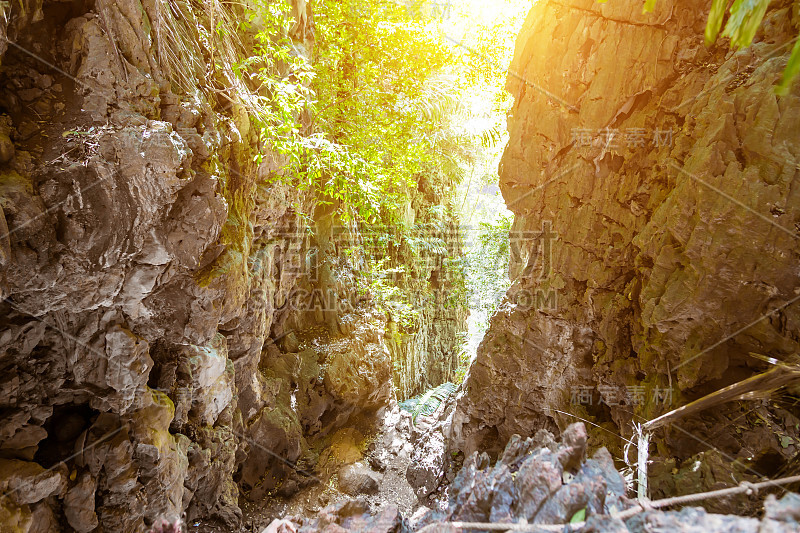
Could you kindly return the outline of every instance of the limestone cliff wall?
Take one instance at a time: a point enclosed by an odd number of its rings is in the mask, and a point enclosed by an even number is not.
[[[210,43],[210,17],[242,17],[238,7],[212,2],[214,10],[186,2],[34,1],[0,3],[0,326],[0,491],[10,495],[0,503],[0,522],[22,531],[59,531],[60,524],[78,531],[144,531],[155,519],[181,517],[233,529],[241,521],[240,495],[255,500],[278,491],[289,496],[327,464],[335,433],[375,414],[392,399],[392,359],[384,338],[385,319],[366,306],[353,305],[330,319],[309,310],[307,292],[321,282],[310,274],[305,261],[320,249],[296,208],[313,213],[315,200],[271,178],[281,167],[280,159],[266,150],[240,96],[250,90],[235,79],[220,54],[237,53],[237,44],[221,33]],[[312,23],[292,30],[299,50],[313,48]],[[305,2],[297,2],[298,19],[313,20]],[[352,273],[335,281],[351,292]],[[263,164],[252,163],[257,149],[265,153]]]
[[[251,164],[258,135],[230,87],[229,73],[204,69],[207,48],[197,31],[209,21],[185,3],[99,3],[30,2],[7,7],[9,44],[2,61],[3,140],[13,148],[4,152],[0,180],[3,229],[2,294],[3,428],[0,440],[4,488],[18,491],[3,503],[4,523],[18,521],[20,531],[52,531],[62,522],[79,531],[139,531],[159,517],[204,517],[235,525],[241,515],[234,475],[238,463],[246,461],[248,429],[243,425],[237,399],[261,385],[250,380],[279,308],[285,304],[296,275],[284,271],[281,258],[299,245],[295,240],[275,238],[301,226],[291,203],[304,200],[288,187],[263,185],[275,166]],[[34,484],[32,474],[53,478],[49,484]]]
[[[433,387],[455,379],[468,314],[462,257],[463,251],[459,224],[452,201],[455,185],[442,182],[434,175],[419,177],[419,187],[408,191],[408,207],[403,225],[410,228],[411,240],[406,238],[388,251],[389,266],[403,271],[393,281],[405,293],[416,317],[411,325],[403,325],[395,316],[387,327],[386,342],[393,360],[393,379],[398,401],[418,395]]]
[[[612,434],[630,435],[633,425],[769,367],[751,351],[781,360],[797,352],[800,341],[800,273],[797,268],[800,247],[800,128],[800,85],[781,99],[773,94],[800,23],[797,2],[774,2],[752,47],[736,52],[723,41],[708,50],[702,40],[710,2],[659,0],[653,13],[643,13],[640,1],[542,0],[533,5],[518,39],[506,89],[517,99],[508,119],[510,139],[500,165],[500,184],[506,203],[516,215],[512,235],[512,286],[491,325],[468,377],[452,423],[452,442],[457,449],[499,451],[512,434],[532,435],[540,427],[564,426],[575,419],[550,409],[585,417],[609,431],[593,428],[593,442],[606,444],[621,458],[623,441]],[[732,404],[684,422],[685,434],[675,429],[657,435],[659,454],[684,458],[706,448],[697,439],[713,443],[731,457],[750,457],[767,476],[797,451],[780,444],[780,434],[794,438],[797,412],[778,404],[761,409],[762,430],[736,431],[732,420],[754,407]]]

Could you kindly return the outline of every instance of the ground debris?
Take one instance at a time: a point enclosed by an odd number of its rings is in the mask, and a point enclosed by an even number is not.
[[[457,531],[476,530],[452,523],[505,523],[539,525],[566,524],[579,521],[571,531],[598,532],[700,531],[707,533],[738,531],[779,532],[800,531],[800,496],[789,492],[779,500],[772,494],[766,498],[763,518],[713,514],[698,506],[669,511],[650,509],[623,520],[613,517],[615,513],[636,507],[635,500],[628,498],[626,485],[607,450],[601,447],[588,459],[586,452],[587,433],[583,423],[568,426],[558,442],[544,430],[529,438],[513,437],[493,466],[488,454],[475,452],[468,458],[448,489],[448,499],[445,507],[428,511],[422,518],[410,525],[393,504],[385,505],[374,513],[365,499],[344,501],[328,506],[313,518],[297,519],[296,531],[360,532]]]

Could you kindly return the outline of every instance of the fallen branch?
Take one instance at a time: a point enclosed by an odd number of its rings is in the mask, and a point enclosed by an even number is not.
[[[745,397],[746,395],[767,393],[792,383],[800,383],[800,368],[794,365],[781,363],[770,370],[726,387],[658,417],[645,423],[642,428],[650,431],[683,417],[708,409],[717,405]]]

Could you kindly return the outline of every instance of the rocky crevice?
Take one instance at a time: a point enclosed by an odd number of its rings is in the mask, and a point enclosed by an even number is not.
[[[362,446],[382,411],[393,401],[392,380],[411,379],[409,393],[450,375],[453,363],[421,358],[422,347],[389,348],[387,317],[359,292],[354,265],[334,271],[342,250],[326,249],[325,213],[314,209],[316,199],[283,182],[281,157],[268,152],[234,87],[244,90],[226,68],[205,69],[213,54],[237,51],[223,36],[210,47],[208,13],[190,3],[147,1],[140,3],[34,1],[0,5],[0,75],[0,317],[1,405],[0,448],[0,521],[20,531],[144,531],[161,518],[232,530],[243,520],[240,502],[292,494],[335,473],[348,457],[337,457],[338,450]],[[441,329],[441,344],[454,343],[460,314],[433,303],[428,307],[422,335]],[[315,308],[307,297],[331,290],[347,305]],[[313,23],[292,30],[298,49],[313,48]],[[416,210],[445,201],[438,189],[418,200]],[[306,22],[314,18],[304,1],[293,7]],[[239,17],[239,7],[216,5],[220,12]],[[357,245],[362,238],[356,226],[346,237]],[[315,213],[311,229],[300,212]],[[262,164],[253,163],[255,152],[266,153]]]

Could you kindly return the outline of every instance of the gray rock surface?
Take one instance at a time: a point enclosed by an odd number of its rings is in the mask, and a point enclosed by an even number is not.
[[[455,532],[462,531],[450,523],[463,521],[490,523],[567,524],[580,512],[585,516],[585,525],[578,530],[584,533],[643,533],[649,531],[694,531],[711,533],[742,532],[787,532],[800,530],[800,496],[790,491],[778,499],[773,495],[766,496],[763,517],[757,518],[709,513],[700,507],[688,507],[678,510],[651,510],[638,513],[623,521],[610,515],[636,506],[626,495],[627,490],[622,476],[614,467],[613,459],[605,448],[600,448],[589,458],[585,457],[586,428],[579,423],[571,425],[558,441],[544,430],[529,438],[513,437],[494,465],[487,455],[475,453],[468,457],[447,492],[447,500],[441,508],[428,511],[410,530],[428,533]],[[394,505],[386,505],[378,512],[369,508],[364,501],[348,500],[327,507],[311,518],[288,518],[288,522],[299,531],[398,531],[405,523]],[[743,494],[737,497],[739,501],[748,497]]]
[[[382,477],[381,475],[373,471],[368,467],[360,463],[356,463],[342,467],[339,472],[339,487],[343,492],[352,496],[363,494],[375,494],[379,489]]]
[[[412,459],[406,472],[406,477],[410,485],[414,487],[418,500],[423,501],[438,488],[445,474],[445,455],[446,451],[443,434],[438,431],[433,431],[426,434],[424,438],[419,440],[413,452]]]

